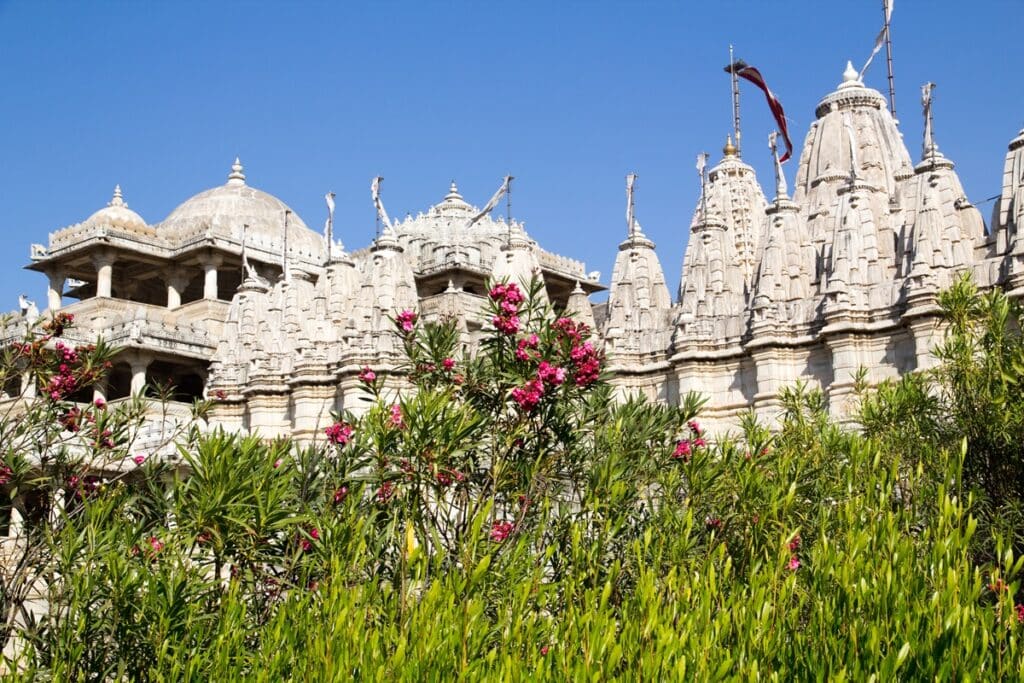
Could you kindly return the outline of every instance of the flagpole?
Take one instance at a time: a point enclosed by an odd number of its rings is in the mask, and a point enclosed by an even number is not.
[[[282,272],[285,283],[289,282],[290,276],[288,265],[288,230],[289,216],[292,212],[288,209],[285,210],[284,225],[284,233],[282,257]]]
[[[890,112],[894,120],[896,118],[895,92],[891,36],[890,29],[890,13],[889,9],[891,0],[882,0],[883,8],[885,39],[887,58]]]
[[[508,245],[511,245],[511,230],[512,226],[511,211],[511,183],[513,179],[510,174],[506,174],[510,176],[506,193],[506,212],[507,234],[507,241]]]
[[[739,108],[739,89],[738,76],[735,69],[731,69],[732,101],[732,107],[734,123],[734,131],[735,145],[737,152],[738,157],[741,151],[740,111]],[[729,65],[735,64],[732,43],[729,46]]]

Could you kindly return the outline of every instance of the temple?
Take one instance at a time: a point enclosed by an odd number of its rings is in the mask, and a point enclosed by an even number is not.
[[[849,66],[837,87],[820,100],[800,154],[792,193],[777,158],[769,195],[731,141],[702,178],[676,298],[669,293],[659,255],[631,211],[603,303],[593,304],[588,297],[607,288],[582,263],[544,250],[518,221],[490,215],[500,193],[481,210],[467,202],[453,182],[441,201],[417,215],[392,223],[373,189],[383,228],[369,247],[353,251],[311,229],[283,201],[251,186],[238,159],[223,184],[188,199],[161,222],[151,223],[129,208],[119,186],[108,204],[82,222],[50,233],[48,245],[33,245],[30,268],[49,278],[47,309],[75,314],[77,341],[88,342],[99,336],[121,349],[109,378],[78,398],[115,401],[162,384],[173,385],[176,402],[217,396],[210,423],[229,429],[308,441],[320,438],[333,410],[360,409],[359,371],[369,365],[400,388],[399,343],[389,318],[401,309],[414,309],[426,320],[454,317],[467,346],[477,340],[488,279],[543,280],[543,293],[556,312],[574,315],[593,326],[605,346],[611,380],[621,394],[640,393],[671,405],[691,390],[709,397],[704,417],[711,427],[728,428],[750,408],[769,419],[778,412],[778,391],[800,380],[822,389],[836,415],[845,415],[859,369],[873,383],[931,365],[930,350],[942,334],[936,296],[958,272],[971,271],[980,287],[1002,286],[1018,298],[1024,289],[1024,130],[1009,142],[1001,191],[988,230],[978,209],[966,197],[952,161],[942,154],[932,132],[930,86],[923,97],[926,124],[919,154],[910,154],[882,93],[869,88]],[[16,338],[37,311],[24,304],[23,319],[5,329],[6,339]],[[6,387],[9,400],[20,389]]]

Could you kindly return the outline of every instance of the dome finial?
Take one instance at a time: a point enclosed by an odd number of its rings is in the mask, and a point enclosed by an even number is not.
[[[737,148],[733,144],[731,137],[731,135],[727,135],[727,141],[723,149],[723,154],[726,156],[735,156],[737,152]]]
[[[108,204],[108,206],[120,206],[127,207],[127,204],[124,202],[121,189],[119,184],[116,184],[114,190],[112,200]]]
[[[843,73],[843,82],[846,83],[856,82],[860,80],[859,74],[852,64],[852,61],[848,60],[847,66]]]
[[[459,192],[455,180],[453,179],[450,184],[449,193],[443,199],[450,202],[457,201],[461,202],[464,201],[462,196]]]
[[[246,177],[243,172],[243,167],[238,156],[231,167],[231,172],[228,177],[228,185],[244,185]]]

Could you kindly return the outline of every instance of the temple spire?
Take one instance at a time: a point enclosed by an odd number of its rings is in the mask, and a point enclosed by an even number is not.
[[[126,201],[124,202],[121,189],[119,184],[117,184],[114,189],[112,200],[108,204],[108,206],[114,206],[127,207]]]

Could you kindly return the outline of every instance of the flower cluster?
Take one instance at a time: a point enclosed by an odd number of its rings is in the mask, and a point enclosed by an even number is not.
[[[78,381],[74,374],[74,369],[79,362],[79,354],[77,350],[58,341],[55,346],[55,354],[58,362],[57,373],[51,377],[45,389],[47,395],[54,401],[61,400],[75,391],[78,387]]]
[[[325,434],[330,442],[337,445],[344,446],[349,443],[352,438],[354,431],[353,426],[343,423],[335,423],[325,429]]]
[[[403,332],[407,334],[413,332],[416,323],[418,319],[418,315],[416,312],[407,309],[400,312],[396,319],[396,323]]]
[[[376,500],[380,504],[387,504],[395,494],[395,487],[392,481],[386,481],[378,488],[374,495]]]
[[[689,462],[695,449],[706,447],[706,442],[703,436],[703,431],[695,420],[692,420],[687,424],[690,431],[690,438],[679,440],[672,454],[672,458],[680,459],[685,463]]]
[[[531,379],[524,386],[513,389],[510,396],[516,401],[523,410],[530,411],[534,409],[539,403],[544,392],[544,383],[539,379]]]
[[[5,485],[9,483],[13,477],[13,472],[11,468],[5,465],[0,466],[0,485]]]
[[[389,425],[397,429],[403,429],[405,425],[403,418],[401,406],[397,404],[393,404],[390,409]]]
[[[59,312],[54,315],[52,319],[44,324],[42,328],[47,334],[57,337],[62,335],[66,327],[72,326],[74,321],[74,314],[63,312]]]
[[[358,376],[359,381],[363,382],[365,384],[373,384],[377,377],[375,372],[367,366],[364,366]]]
[[[333,503],[338,504],[342,503],[348,495],[348,487],[343,485],[336,489],[333,494]]]
[[[490,540],[497,543],[503,542],[505,540],[510,536],[514,529],[514,524],[509,521],[497,521],[492,524],[490,535]]]
[[[539,344],[539,339],[537,334],[531,334],[519,340],[515,354],[516,359],[522,361],[526,362],[540,357],[540,353],[536,351]]]
[[[543,383],[555,386],[561,385],[566,379],[566,369],[551,364],[547,361],[542,361],[538,368],[537,376]]]
[[[497,284],[489,291],[489,297],[498,305],[498,313],[492,317],[492,322],[496,329],[504,334],[509,335],[515,334],[519,329],[520,325],[519,312],[519,307],[526,299],[516,283]]]
[[[309,552],[313,547],[312,543],[308,538],[300,537],[300,546],[303,552]],[[320,536],[319,531],[315,526],[308,531],[309,537],[314,540],[319,540]]]

